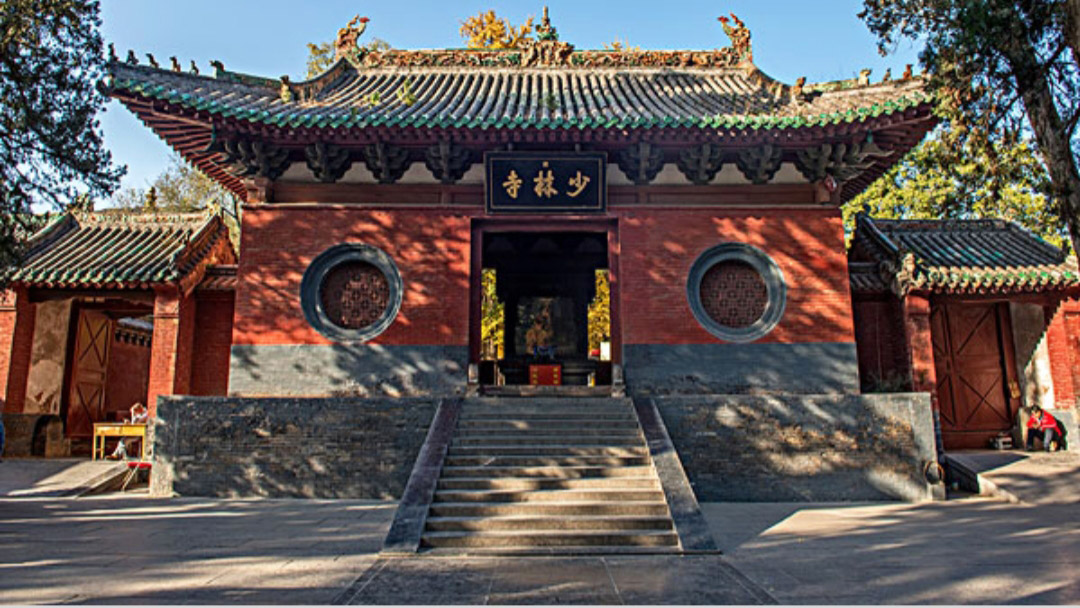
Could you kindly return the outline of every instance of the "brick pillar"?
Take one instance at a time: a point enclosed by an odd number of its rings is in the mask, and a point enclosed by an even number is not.
[[[930,301],[926,296],[908,294],[904,299],[903,305],[905,334],[914,392],[930,392],[934,411],[939,410],[936,390],[936,376],[933,353],[930,317]]]
[[[182,295],[174,288],[156,289],[154,308],[154,329],[152,338],[150,372],[148,386],[147,404],[151,418],[156,416],[157,396],[162,395],[183,394],[190,393],[191,364],[194,329],[195,302],[192,297]]]
[[[1074,335],[1080,323],[1080,302],[1073,298],[1068,298],[1055,308],[1046,307],[1046,314],[1048,321],[1046,335],[1050,366],[1054,389],[1055,407],[1062,409],[1071,409],[1076,402],[1077,384],[1077,367],[1080,352],[1077,352],[1079,336]]]
[[[29,301],[27,291],[23,288],[0,291],[0,396],[3,400],[1,411],[12,413],[22,413],[24,406],[32,351],[35,317],[33,305]]]

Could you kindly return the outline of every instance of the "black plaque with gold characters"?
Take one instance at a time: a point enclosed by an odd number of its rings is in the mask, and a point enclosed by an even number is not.
[[[605,212],[607,200],[606,174],[607,154],[602,152],[530,152],[501,151],[485,153],[485,168],[486,172],[485,195],[487,213]]]

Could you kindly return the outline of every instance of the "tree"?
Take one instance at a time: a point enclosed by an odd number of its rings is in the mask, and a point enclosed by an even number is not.
[[[611,330],[610,311],[610,275],[608,269],[597,269],[595,273],[595,297],[589,304],[587,312],[588,346],[590,352],[601,349],[601,342],[610,341]]]
[[[497,17],[493,9],[468,18],[463,22],[459,31],[462,37],[466,39],[468,48],[479,49],[506,49],[519,48],[525,40],[531,39],[533,28],[533,18],[529,17],[523,25],[515,26],[505,19],[501,19]]]
[[[492,268],[484,268],[481,274],[481,358],[485,360],[498,360],[503,358],[505,338],[505,303],[499,301],[496,289],[496,270]]]
[[[167,168],[150,183],[149,189],[127,188],[119,192],[113,199],[114,207],[134,213],[182,213],[199,211],[216,204],[226,212],[225,220],[233,245],[238,244],[240,235],[239,208],[235,196],[228,190],[189,164],[180,155],[173,155]]]
[[[859,14],[879,38],[879,48],[883,54],[900,39],[907,38],[926,44],[919,58],[929,75],[928,88],[936,95],[938,113],[953,124],[945,143],[955,149],[976,148],[992,163],[997,161],[996,154],[1030,133],[1050,179],[1053,211],[1066,225],[1074,252],[1080,244],[1080,172],[1077,165],[1077,123],[1080,119],[1080,42],[1077,38],[1077,1],[1071,0],[864,0],[864,10]]]
[[[318,76],[334,65],[336,61],[336,53],[333,40],[318,44],[307,43],[309,54],[306,70],[306,78],[310,79]],[[390,44],[384,40],[378,38],[374,38],[369,42],[359,47],[369,51],[380,51],[392,49]]]
[[[854,226],[854,214],[865,208],[873,217],[902,219],[961,218],[1001,218],[1015,221],[1056,246],[1067,246],[1065,226],[1054,210],[1049,195],[1051,184],[1044,167],[1030,145],[1022,141],[1009,146],[992,141],[993,161],[977,146],[969,145],[957,151],[952,145],[947,129],[939,129],[933,136],[915,148],[865,191],[843,207],[843,216],[849,235]]]
[[[118,208],[177,213],[196,211],[206,208],[209,204],[216,204],[225,208],[235,215],[235,199],[231,192],[190,165],[180,155],[173,155],[167,168],[150,183],[149,190],[141,188],[127,188],[116,195],[113,201]],[[147,203],[152,197],[154,201],[152,207]]]
[[[108,100],[97,87],[105,72],[98,2],[83,0],[5,0],[0,3],[0,265],[5,266],[18,262],[20,238],[33,227],[26,222],[32,205],[67,206],[80,196],[105,197],[115,191],[125,170],[113,166],[111,155],[105,150],[97,115]]]

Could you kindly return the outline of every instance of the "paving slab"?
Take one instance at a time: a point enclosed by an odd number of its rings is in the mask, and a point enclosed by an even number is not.
[[[1017,502],[1032,504],[1080,504],[1080,454],[1068,451],[1049,452],[993,451],[992,450],[948,452],[948,458],[970,473],[978,476],[981,492]]]
[[[775,604],[775,600],[755,583],[740,574],[718,555],[653,555],[636,556],[444,558],[429,556],[383,558],[352,585],[335,603],[354,605],[431,604],[464,602],[488,605],[526,604],[646,605],[669,604],[733,604],[748,605]]]
[[[932,503],[806,504],[778,503],[705,503],[702,508],[728,563],[783,604],[1011,604],[1015,603],[1080,604],[1080,587],[1074,574],[1080,570],[1080,527],[1073,504],[1026,505],[981,498]]]
[[[72,499],[0,499],[0,604],[54,603],[157,604],[327,604],[373,563],[389,524],[396,503],[383,501],[160,499],[131,496]]]
[[[0,604],[84,603],[107,604],[323,604],[342,599],[355,604],[759,604],[777,602],[788,604],[1080,604],[1080,526],[1073,504],[1019,504],[988,498],[919,504],[704,503],[701,510],[723,555],[616,555],[520,557],[441,557],[379,558],[378,551],[393,518],[395,503],[386,501],[159,499],[131,495],[87,498],[0,499]]]

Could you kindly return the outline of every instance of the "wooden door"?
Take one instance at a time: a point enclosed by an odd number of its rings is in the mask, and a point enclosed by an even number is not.
[[[1012,348],[1008,334],[1007,306],[1000,303],[943,303],[933,305],[931,313],[932,337],[937,385],[936,385],[943,441],[946,449],[986,448],[991,437],[1012,427],[1015,411],[1009,390],[1010,362],[1006,346]]]
[[[111,322],[105,314],[92,310],[81,310],[78,314],[75,337],[71,361],[72,371],[68,401],[67,424],[67,435],[73,437],[91,437],[93,430],[93,423],[105,421],[105,394],[110,340],[112,335]]]

